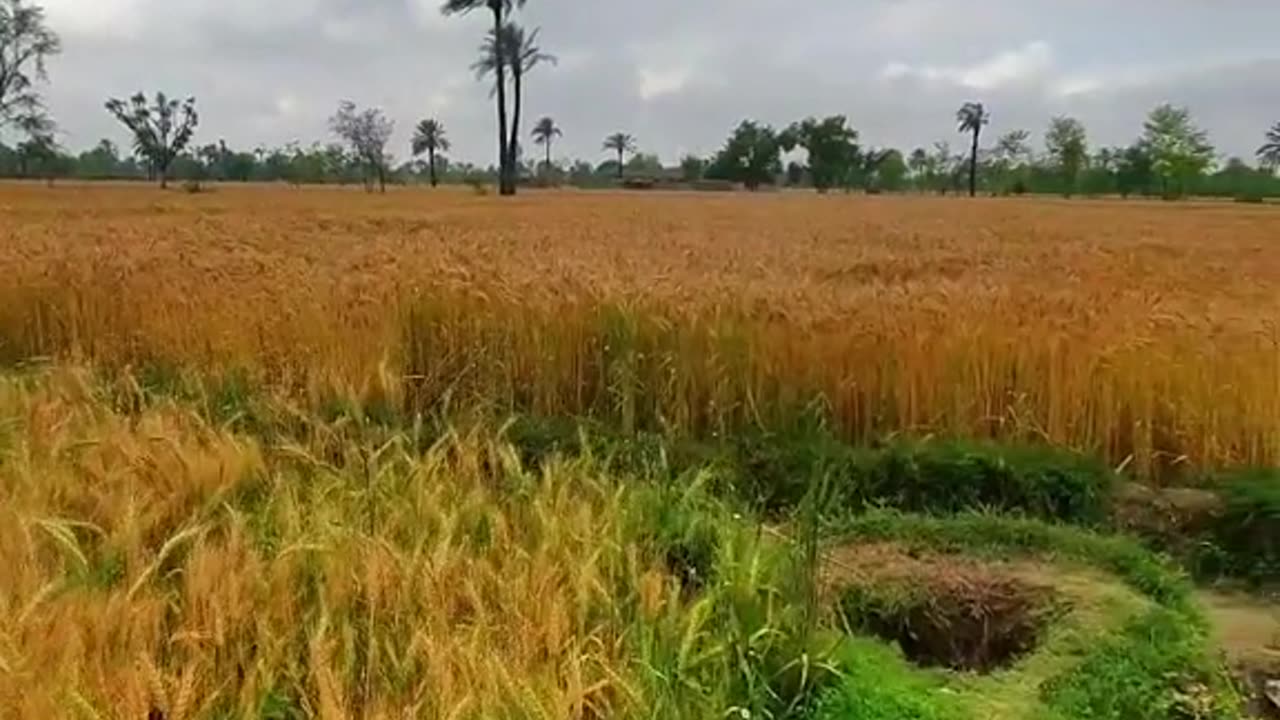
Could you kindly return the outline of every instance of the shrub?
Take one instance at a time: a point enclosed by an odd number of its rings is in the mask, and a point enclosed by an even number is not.
[[[1192,718],[1202,720],[1240,717],[1227,696],[1214,688],[1222,682],[1205,651],[1203,631],[1181,613],[1157,607],[1131,623],[1120,632],[1100,644],[1073,670],[1046,683],[1041,692],[1046,702],[1067,717],[1089,720],[1168,720],[1172,718]]]
[[[1201,543],[1202,549],[1198,564],[1201,572],[1244,578],[1256,583],[1280,581],[1280,469],[1256,469],[1243,471],[1222,479],[1221,491],[1224,501],[1224,510]]]
[[[856,449],[819,432],[799,432],[788,434],[746,434],[735,441],[739,493],[768,513],[794,507],[817,479],[825,477],[831,482],[827,511],[841,514],[877,507],[888,507],[910,512],[949,513],[985,509],[1086,524],[1103,523],[1114,482],[1114,473],[1100,463],[1075,454],[1044,447],[964,442],[899,443],[883,449]]]

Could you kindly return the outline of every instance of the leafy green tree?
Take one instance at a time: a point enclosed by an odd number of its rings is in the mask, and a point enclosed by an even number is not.
[[[956,115],[959,133],[972,133],[972,143],[969,168],[969,190],[971,198],[977,195],[977,174],[980,137],[983,127],[990,123],[990,116],[982,103],[974,102],[967,102],[958,110]]]
[[[636,142],[634,137],[627,133],[619,132],[606,137],[602,145],[603,150],[617,153],[617,164],[616,173],[619,180],[623,179],[625,166],[625,154],[636,152]]]
[[[1195,125],[1188,108],[1162,104],[1151,111],[1144,125],[1143,141],[1152,159],[1152,169],[1159,178],[1166,196],[1181,196],[1185,194],[1188,183],[1204,172],[1212,162],[1214,151],[1206,132]]]
[[[930,159],[926,150],[921,147],[917,147],[911,153],[907,161],[909,172],[917,190],[924,189],[927,185],[927,174],[930,167]]]
[[[44,9],[37,5],[28,4],[23,0],[0,0],[0,130],[13,124],[33,136],[32,128],[40,124],[46,113],[39,85],[48,81],[46,61],[61,52],[60,38],[46,25]],[[41,138],[40,143],[50,140],[51,138]]]
[[[195,109],[195,99],[190,97],[183,101],[168,98],[162,91],[155,95],[153,104],[149,105],[145,95],[139,91],[127,101],[108,99],[106,109],[134,135],[134,151],[148,162],[149,175],[158,178],[161,188],[167,187],[168,173],[174,161],[186,148],[193,136],[198,122],[198,115]]]
[[[854,169],[859,158],[858,131],[848,126],[846,116],[838,115],[819,120],[812,117],[792,125],[779,137],[783,150],[789,151],[798,145],[807,151],[810,176],[815,188],[822,193],[847,180]]]
[[[494,67],[497,104],[499,147],[499,187],[501,195],[516,195],[516,184],[514,174],[514,154],[510,149],[510,141],[508,135],[506,64],[499,61]],[[501,33],[507,18],[516,7],[523,7],[526,0],[445,0],[441,10],[447,15],[464,14],[480,9],[490,10],[493,22],[490,37],[497,38]]]
[[[381,192],[385,192],[388,160],[385,149],[394,131],[394,122],[385,117],[381,109],[373,108],[360,110],[351,101],[343,101],[329,123],[332,132],[347,143],[355,158],[359,159],[366,171],[364,175],[366,189],[371,190],[371,182],[376,177]]]
[[[1266,141],[1258,150],[1256,154],[1262,166],[1273,173],[1280,167],[1280,121],[1266,132]]]
[[[1060,116],[1052,119],[1045,137],[1047,155],[1062,177],[1064,194],[1069,196],[1074,193],[1080,172],[1087,162],[1088,156],[1087,135],[1083,124],[1075,118]]]
[[[772,183],[776,177],[782,173],[781,156],[784,139],[773,127],[745,119],[736,129],[723,148],[714,158],[707,171],[707,178],[726,180],[743,183],[749,190],[757,190],[761,185]]]
[[[50,172],[59,153],[59,149],[52,133],[40,132],[33,132],[15,147],[19,166],[19,173],[21,177],[31,177],[37,175],[52,177]]]
[[[649,177],[658,177],[664,174],[664,168],[659,157],[654,154],[636,153],[626,164],[626,171],[634,176]]]
[[[555,140],[563,136],[562,129],[556,125],[554,119],[548,116],[543,116],[534,127],[532,135],[536,144],[543,146],[545,150],[545,169],[550,173],[552,166],[552,148]]]
[[[700,157],[691,154],[681,158],[680,165],[682,179],[686,182],[696,182],[703,179],[707,165],[707,161]]]
[[[119,152],[115,144],[110,139],[102,139],[93,149],[83,152],[77,157],[76,170],[79,177],[91,179],[104,179],[118,177],[121,173]]]
[[[1029,142],[1030,133],[1023,129],[1008,132],[998,138],[995,146],[991,152],[991,169],[994,176],[997,191],[1002,192],[1025,189],[1027,184],[1026,171],[1032,160],[1032,154]]]
[[[875,181],[878,188],[885,191],[894,192],[901,192],[906,186],[906,180],[908,173],[908,166],[901,152],[896,149],[889,149],[882,154],[877,169]]]
[[[1148,147],[1144,143],[1140,142],[1122,150],[1116,162],[1116,178],[1117,188],[1122,196],[1126,198],[1135,192],[1144,193],[1148,192],[1155,177],[1155,173],[1153,168],[1154,162]]]
[[[451,148],[443,123],[435,119],[425,119],[417,123],[411,145],[413,157],[421,156],[425,152],[429,156],[427,161],[431,187],[438,187],[437,162],[437,153],[446,152]]]

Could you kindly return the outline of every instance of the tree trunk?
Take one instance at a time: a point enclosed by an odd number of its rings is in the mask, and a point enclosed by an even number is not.
[[[161,189],[167,189],[168,173],[168,167],[163,165],[157,165],[157,174]]]
[[[385,168],[382,163],[378,163],[376,167],[380,193],[385,194],[386,190]]]
[[[624,180],[624,150],[619,147],[618,154],[618,168],[617,172],[619,181]]]
[[[979,146],[979,140],[981,129],[980,123],[974,129],[974,133],[971,154],[969,178],[969,185],[970,197],[976,197],[977,181],[977,157]]]
[[[508,152],[510,156],[509,164],[513,194],[519,179],[519,166],[520,130],[522,106],[522,71],[513,67],[513,97],[512,102],[513,106],[510,131],[510,138],[508,144]]]
[[[507,127],[506,67],[502,57],[495,64],[497,107],[499,130],[499,193],[504,196],[516,194],[514,184],[511,180],[510,158],[508,146]],[[497,45],[500,41],[503,24],[503,3],[491,0],[489,4],[493,14],[495,50],[501,52]]]
[[[552,140],[548,136],[546,143],[546,159],[544,167],[544,173],[549,177],[551,173]]]
[[[433,188],[437,187],[438,183],[435,158],[435,151],[434,147],[428,147],[429,161],[429,167],[430,183]]]

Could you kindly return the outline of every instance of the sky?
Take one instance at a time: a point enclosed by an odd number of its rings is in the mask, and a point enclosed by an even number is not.
[[[1030,129],[1038,146],[1050,117],[1068,113],[1086,123],[1092,146],[1128,143],[1139,135],[1144,114],[1160,101],[1188,105],[1223,155],[1253,156],[1267,127],[1280,120],[1280,2],[1269,0],[991,0],[981,3],[940,0],[530,0],[517,17],[525,26],[541,28],[541,47],[559,58],[556,65],[537,68],[527,82],[525,134],[538,116],[552,115],[565,133],[555,149],[556,158],[608,159],[600,145],[605,135],[622,130],[636,136],[640,148],[674,164],[683,153],[713,153],[735,125],[746,117],[781,126],[810,115],[846,114],[867,145],[912,148],[946,140],[958,151],[966,140],[955,131],[954,112],[964,101],[982,101],[992,113],[991,138],[1012,129]],[[225,141],[238,148],[331,140],[326,121],[342,99],[380,107],[398,124],[390,151],[405,160],[414,123],[427,116],[445,122],[455,158],[488,165],[496,154],[496,120],[489,89],[469,69],[491,20],[486,12],[445,18],[438,0],[40,0],[65,49],[51,64],[47,100],[69,148],[87,148],[105,136],[127,147],[126,135],[103,109],[104,100],[143,91],[196,96],[201,118],[196,143]]]

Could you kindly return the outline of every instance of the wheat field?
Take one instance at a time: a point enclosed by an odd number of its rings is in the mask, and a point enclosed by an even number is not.
[[[891,197],[530,192],[509,203],[460,191],[401,190],[375,197],[347,189],[228,187],[193,195],[124,186],[0,186],[0,361],[59,358],[110,370],[158,367],[244,373],[286,395],[314,399],[337,393],[425,413],[464,407],[554,415],[599,415],[626,427],[715,436],[749,423],[770,426],[816,410],[845,438],[862,443],[899,432],[1041,440],[1093,453],[1144,477],[1187,468],[1280,462],[1280,215],[1270,208],[1229,205]]]

